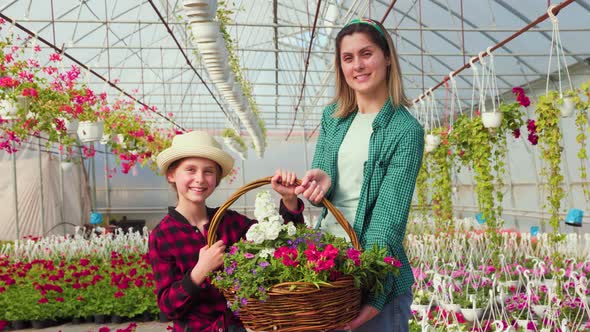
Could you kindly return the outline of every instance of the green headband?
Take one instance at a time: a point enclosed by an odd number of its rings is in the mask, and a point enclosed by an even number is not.
[[[366,24],[371,26],[374,28],[385,38],[385,36],[384,32],[379,25],[374,22],[373,20],[369,19],[354,19],[352,20],[343,27],[345,28],[349,26],[349,25],[356,24]]]

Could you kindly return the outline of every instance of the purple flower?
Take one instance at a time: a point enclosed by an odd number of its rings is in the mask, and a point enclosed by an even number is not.
[[[229,251],[229,255],[234,255],[238,250],[238,249],[235,245],[231,247]]]
[[[259,263],[259,266],[263,268],[268,267],[270,265],[267,261],[263,261]]]
[[[248,302],[246,298],[242,298],[240,299],[240,303],[242,306],[246,306]]]

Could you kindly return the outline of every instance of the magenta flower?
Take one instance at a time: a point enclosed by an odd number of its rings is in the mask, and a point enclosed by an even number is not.
[[[401,262],[395,258],[387,256],[387,257],[384,258],[384,262],[387,264],[391,265],[398,268],[402,266]]]

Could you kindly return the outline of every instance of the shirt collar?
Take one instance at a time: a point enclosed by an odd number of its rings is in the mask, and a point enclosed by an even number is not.
[[[372,126],[374,131],[377,128],[386,127],[392,117],[395,110],[396,110],[393,106],[391,102],[391,98],[388,98],[387,100],[379,112],[379,113],[373,122]]]
[[[186,218],[186,217],[176,210],[175,207],[168,207],[168,214],[174,219],[186,225],[191,227],[196,230],[198,229],[197,227],[192,225]],[[206,207],[207,211],[207,215],[210,222],[214,214],[217,209]],[[208,230],[209,223],[208,223],[203,227]]]

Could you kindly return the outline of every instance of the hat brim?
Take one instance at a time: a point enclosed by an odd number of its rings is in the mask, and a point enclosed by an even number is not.
[[[222,170],[222,178],[228,175],[233,167],[234,161],[230,154],[220,149],[209,146],[176,147],[172,146],[161,152],[157,157],[157,164],[162,174],[165,175],[169,167],[173,162],[183,158],[198,157],[209,159],[214,161],[220,165]]]

